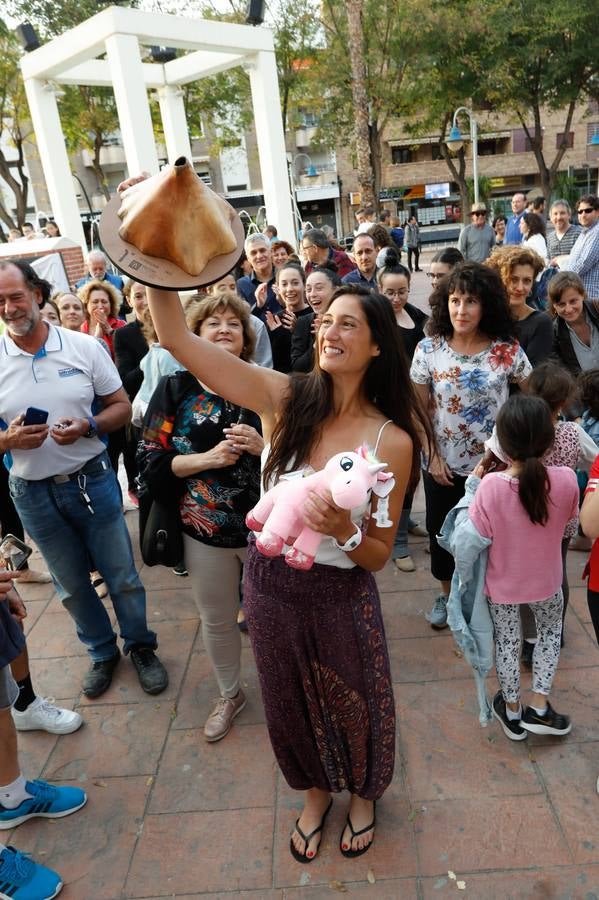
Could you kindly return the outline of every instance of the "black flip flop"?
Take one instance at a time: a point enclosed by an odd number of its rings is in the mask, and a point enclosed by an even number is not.
[[[310,858],[306,855],[311,839],[317,834],[323,830],[325,822],[333,804],[332,797],[319,825],[308,835],[305,835],[299,826],[299,817],[296,821],[295,828],[301,838],[305,843],[304,852],[300,854],[290,838],[290,851],[295,860],[303,864],[307,864],[313,862],[316,858],[318,854],[319,844],[314,856]]]
[[[346,824],[341,834],[340,841],[340,850],[343,856],[347,858],[355,858],[361,856],[369,850],[374,841],[374,835],[370,842],[363,848],[355,850],[351,850],[351,845],[354,838],[374,829],[376,822],[376,801],[374,807],[374,815],[371,824],[364,828],[357,831],[354,830],[349,813],[346,820]],[[342,845],[343,835],[347,826],[351,832],[350,845],[350,849],[345,850]]]

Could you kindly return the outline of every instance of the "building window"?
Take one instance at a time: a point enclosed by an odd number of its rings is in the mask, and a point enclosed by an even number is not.
[[[410,163],[413,161],[413,152],[411,147],[391,147],[392,164],[394,165]]]
[[[574,144],[574,132],[571,131],[566,134],[564,133],[558,133],[556,137],[556,149],[560,149],[564,138],[566,139],[566,145],[568,149],[573,148]]]
[[[513,144],[513,153],[530,152],[532,149],[531,141],[524,129],[514,129],[512,134]],[[533,140],[535,137],[535,129],[528,129]]]
[[[210,186],[212,183],[211,176],[209,170],[196,170],[196,173],[201,180],[207,185]]]
[[[227,190],[231,192],[236,191],[243,191],[247,190],[247,184],[236,184],[234,185],[229,185],[227,186]]]
[[[431,144],[431,160],[436,161],[443,160],[443,156],[439,144]]]
[[[587,124],[587,144],[589,144],[591,140],[594,136],[599,134],[599,121],[591,124]]]

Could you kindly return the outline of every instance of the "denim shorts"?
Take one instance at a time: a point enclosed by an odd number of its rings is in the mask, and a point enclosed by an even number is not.
[[[18,687],[12,675],[10,666],[6,666],[0,669],[0,709],[4,709],[11,708],[18,697],[19,691]]]

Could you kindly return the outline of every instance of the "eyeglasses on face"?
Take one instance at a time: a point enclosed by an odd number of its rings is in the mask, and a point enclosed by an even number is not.
[[[577,212],[578,212],[579,215],[584,213],[585,214],[590,214],[594,212],[594,208],[590,207],[586,207],[584,208],[579,208]]]
[[[441,279],[446,276],[444,275],[447,273],[434,273],[429,271],[426,274],[429,279],[433,281]]]
[[[482,217],[486,216],[486,213],[484,212],[474,212],[470,214],[475,217]]]
[[[385,289],[383,292],[386,297],[391,298],[395,297],[400,298],[404,296],[408,296],[409,291],[408,287],[396,290],[390,289]]]
[[[310,244],[308,245],[302,244],[302,250],[307,250],[313,248],[315,245]]]

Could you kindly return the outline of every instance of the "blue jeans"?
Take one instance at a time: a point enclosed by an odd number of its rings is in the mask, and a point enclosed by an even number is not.
[[[81,491],[76,479],[56,484],[52,478],[32,482],[10,474],[9,483],[11,496],[24,526],[39,548],[54,579],[60,599],[74,620],[80,640],[86,645],[93,661],[109,659],[116,652],[116,637],[106,610],[90,582],[90,567],[99,570],[107,585],[119,625],[125,653],[137,644],[156,648],[156,634],[148,629],[146,617],[146,595],[134,565],[131,542],[123,514],[120,488],[105,451],[96,460],[107,460],[107,470],[86,477],[85,489],[91,501],[92,514],[81,496]]]

